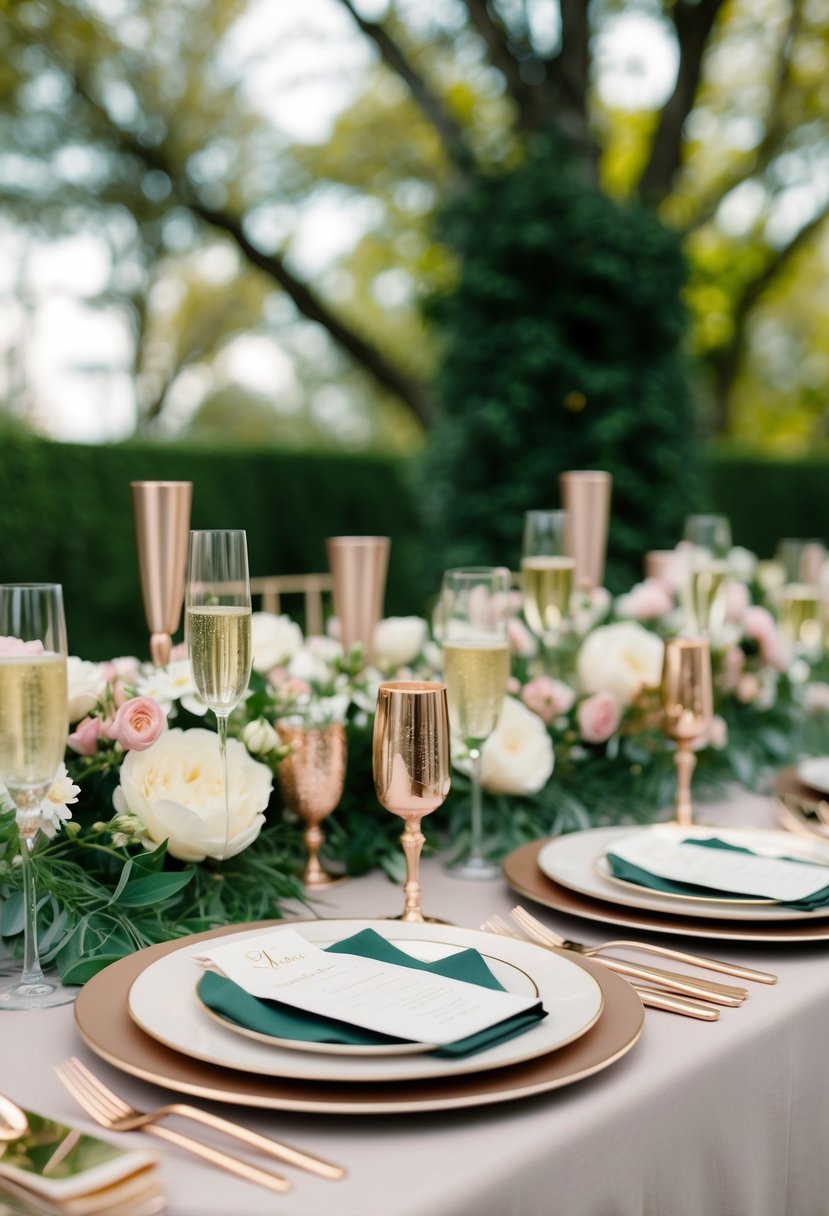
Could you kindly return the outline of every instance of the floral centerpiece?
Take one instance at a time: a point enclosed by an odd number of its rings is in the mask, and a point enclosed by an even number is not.
[[[348,768],[345,793],[326,833],[327,858],[353,875],[380,865],[398,882],[402,877],[397,823],[376,804],[371,773],[371,732],[378,684],[385,678],[440,678],[441,652],[420,616],[381,620],[368,666],[357,648],[346,654],[335,635],[307,638],[288,617],[255,612],[252,622],[253,670],[247,697],[231,718],[228,765],[233,820],[225,851],[218,746],[181,647],[161,670],[126,657],[100,664],[69,658],[70,724],[65,765],[41,806],[43,838],[33,857],[42,898],[39,912],[42,956],[58,966],[65,981],[80,983],[105,964],[145,944],[223,924],[278,916],[288,900],[301,899],[302,828],[281,805],[273,777],[286,751],[279,738],[280,723],[347,722]],[[520,617],[520,599],[509,628],[514,668],[498,725],[482,752],[486,848],[496,858],[527,840],[576,828],[623,821],[646,821],[668,813],[675,789],[672,749],[661,728],[659,690],[664,640],[683,629],[676,586],[650,578],[615,600],[602,588],[574,603],[571,628],[556,651],[556,674],[541,669],[537,643]],[[805,751],[829,751],[829,690],[822,657],[797,655],[782,636],[772,611],[777,573],[742,550],[732,551],[723,625],[711,640],[717,710],[706,738],[699,740],[695,798],[717,793],[730,781],[761,789],[771,771]],[[14,815],[9,804],[0,815],[0,935],[9,949],[17,948],[24,918]],[[458,746],[451,794],[443,808],[424,822],[429,846],[464,851],[469,813],[468,760]]]

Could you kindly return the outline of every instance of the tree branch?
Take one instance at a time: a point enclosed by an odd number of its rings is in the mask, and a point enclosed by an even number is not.
[[[697,230],[713,218],[723,198],[743,182],[762,173],[768,166],[776,154],[787,132],[783,116],[785,109],[784,103],[787,91],[792,82],[792,52],[802,18],[802,0],[791,0],[789,19],[778,49],[775,83],[768,107],[768,119],[763,139],[751,155],[744,160],[740,168],[736,168],[702,199],[693,220],[683,229],[684,235]]]
[[[148,169],[159,170],[167,176],[183,206],[204,222],[224,232],[236,245],[248,261],[280,285],[287,293],[302,316],[322,326],[339,346],[344,350],[380,384],[404,403],[424,428],[431,420],[431,401],[426,387],[419,381],[403,372],[332,311],[311,288],[292,273],[280,256],[263,252],[246,236],[241,217],[204,204],[184,172],[178,173],[173,160],[161,146],[145,144],[131,131],[114,122],[105,108],[85,85],[76,71],[64,65],[77,92],[104,122],[117,146],[140,161]]]
[[[507,92],[517,107],[521,129],[532,131],[538,129],[539,119],[534,91],[522,77],[520,62],[510,47],[508,34],[503,24],[494,17],[487,0],[463,0],[472,26],[485,44],[488,61],[504,76]]]
[[[473,156],[460,127],[384,27],[379,23],[367,20],[358,13],[350,0],[339,0],[340,4],[347,10],[359,28],[376,46],[383,61],[406,83],[416,103],[439,136],[451,163],[462,177],[467,177],[473,165]]]
[[[733,384],[739,370],[743,351],[750,314],[762,295],[781,272],[817,233],[829,216],[829,198],[807,223],[803,225],[787,244],[774,251],[759,274],[746,283],[736,301],[732,315],[733,327],[730,341],[709,356],[714,371],[717,397],[715,404],[715,430],[726,431],[728,420],[728,402]]]
[[[649,159],[639,181],[639,192],[647,201],[658,202],[668,193],[674,176],[680,164],[684,123],[693,106],[701,75],[703,59],[717,15],[725,0],[677,0],[670,10],[680,49],[680,59],[675,89],[660,113]]]

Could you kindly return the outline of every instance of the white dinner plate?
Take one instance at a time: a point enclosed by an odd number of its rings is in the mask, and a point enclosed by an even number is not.
[[[796,767],[797,776],[806,785],[820,792],[829,794],[829,756],[820,756],[807,759],[799,763]]]
[[[209,1017],[196,996],[195,983],[203,970],[194,958],[209,949],[209,940],[184,946],[150,964],[132,983],[128,999],[129,1014],[145,1033],[177,1052],[212,1064],[266,1076],[330,1082],[383,1082],[437,1078],[504,1067],[539,1057],[577,1039],[595,1023],[602,1012],[602,991],[593,977],[569,959],[526,942],[447,925],[409,924],[393,921],[320,920],[291,925],[308,939],[321,947],[355,934],[360,928],[371,928],[415,957],[432,960],[469,947],[478,950],[504,987],[518,995],[539,995],[548,1016],[519,1036],[462,1059],[423,1055],[365,1057],[321,1055],[282,1048],[243,1037]],[[222,938],[223,946],[235,937],[249,935],[250,930]]]
[[[573,891],[614,904],[682,916],[711,919],[776,922],[817,919],[829,917],[829,909],[819,909],[811,912],[788,908],[776,903],[758,905],[732,901],[685,899],[644,888],[622,885],[609,876],[603,859],[610,845],[622,835],[619,826],[591,829],[562,835],[545,844],[538,855],[539,870],[555,882]],[[697,826],[679,829],[672,825],[632,826],[627,834],[679,830],[686,836],[715,837],[761,852],[796,856],[829,864],[829,846],[794,838],[788,833],[769,830],[732,829]]]

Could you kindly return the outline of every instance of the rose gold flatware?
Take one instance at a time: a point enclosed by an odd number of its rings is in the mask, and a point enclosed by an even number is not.
[[[597,960],[609,969],[629,978],[652,983],[659,987],[688,996],[700,998],[718,1004],[735,1007],[743,1003],[749,994],[746,989],[716,983],[682,973],[672,972],[605,955],[596,955]],[[513,917],[529,936],[540,944],[549,948],[568,949],[590,956],[590,948],[578,950],[571,946],[562,946],[560,937],[532,918],[526,915]]]
[[[712,1021],[719,1019],[719,1009],[707,1004],[704,1000],[687,997],[647,984],[639,983],[626,976],[628,982],[639,995],[643,1005],[701,1020]],[[515,932],[503,921],[496,916],[484,922],[481,926],[482,930],[512,939],[544,946],[540,943],[524,935]]]
[[[609,949],[628,949],[657,954],[698,967],[730,975],[745,980],[768,984],[776,984],[778,978],[774,974],[646,942],[620,939],[607,942],[591,947],[570,939],[563,938],[534,917],[519,905],[512,909],[512,914],[516,919],[523,918],[529,928],[530,923],[548,935],[552,944],[571,949],[589,956],[597,955]]]
[[[61,1080],[80,1102],[80,1092],[87,1095],[110,1119],[108,1126],[114,1131],[127,1131],[144,1127],[151,1131],[150,1125],[169,1115],[185,1117],[234,1137],[242,1142],[283,1162],[331,1180],[339,1180],[345,1176],[346,1170],[342,1167],[278,1141],[197,1107],[182,1103],[167,1104],[147,1113],[137,1111],[106,1086],[75,1056],[56,1068]]]

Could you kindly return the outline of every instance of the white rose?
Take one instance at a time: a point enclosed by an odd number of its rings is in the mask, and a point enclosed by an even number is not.
[[[492,793],[528,795],[538,792],[550,778],[554,767],[554,755],[552,741],[545,725],[539,716],[513,697],[506,697],[495,729],[482,748],[482,787]],[[465,771],[469,769],[468,761],[457,765]]]
[[[751,582],[757,573],[758,561],[756,555],[746,548],[739,546],[735,546],[730,549],[726,559],[729,571],[734,577],[745,583]]]
[[[254,755],[266,754],[276,748],[279,743],[279,737],[273,726],[265,718],[260,718],[248,723],[244,728],[240,737],[250,753]]]
[[[230,821],[228,849],[224,851],[225,821],[222,770],[217,734],[203,729],[169,730],[145,751],[128,751],[120,768],[120,784],[112,799],[118,814],[133,813],[143,822],[147,836],[157,844],[167,840],[170,855],[186,862],[201,862],[206,856],[221,860],[243,851],[259,834],[272,788],[272,773],[267,766],[252,759],[242,742],[230,738],[227,745]]]
[[[285,665],[302,648],[303,636],[300,627],[286,615],[277,616],[266,612],[254,612],[251,618],[251,627],[252,665],[257,672],[265,673],[276,667]]]
[[[378,622],[374,632],[372,649],[374,661],[382,668],[396,668],[410,663],[421,653],[427,634],[427,622],[422,618],[415,616],[385,618]]]
[[[614,693],[624,705],[628,705],[643,688],[654,688],[660,684],[664,647],[662,639],[635,622],[623,622],[598,628],[586,637],[579,651],[577,659],[577,671],[582,690],[588,694],[606,690]]]
[[[67,659],[68,703],[68,720],[70,724],[75,724],[93,711],[107,684],[107,673],[104,665],[82,660],[74,655]]]
[[[344,655],[342,645],[334,639],[323,636],[316,636],[308,639],[303,647],[294,654],[288,665],[289,674],[310,684],[325,685],[332,683],[335,678],[334,663]]]

